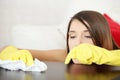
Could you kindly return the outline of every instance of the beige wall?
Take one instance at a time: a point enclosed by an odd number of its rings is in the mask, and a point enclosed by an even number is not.
[[[11,35],[10,31],[13,25],[14,26],[18,24],[29,24],[42,26],[43,25],[59,25],[64,19],[67,8],[67,4],[66,3],[70,0],[63,0],[65,1],[61,0],[0,0],[0,46],[9,45],[11,42]]]

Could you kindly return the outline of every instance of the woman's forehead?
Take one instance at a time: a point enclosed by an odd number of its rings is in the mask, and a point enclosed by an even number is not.
[[[71,22],[70,29],[69,31],[75,31],[78,30],[76,31],[81,30],[87,30],[86,26],[81,22],[79,20],[75,19]]]

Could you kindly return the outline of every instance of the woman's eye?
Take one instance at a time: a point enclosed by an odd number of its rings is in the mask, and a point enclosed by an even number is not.
[[[76,36],[70,36],[71,39],[76,38]]]
[[[84,36],[87,38],[93,38],[90,36]]]

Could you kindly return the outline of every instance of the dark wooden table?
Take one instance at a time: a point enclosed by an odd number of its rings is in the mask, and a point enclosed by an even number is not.
[[[111,71],[103,73],[94,73],[94,69],[92,72],[92,68],[87,68],[90,70],[84,71],[84,68],[82,68],[77,65],[71,65],[73,66],[68,68],[64,63],[58,62],[44,62],[47,64],[48,68],[46,72],[41,72],[43,73],[37,72],[32,72],[16,71],[11,71],[0,68],[0,80],[120,80],[120,71]]]

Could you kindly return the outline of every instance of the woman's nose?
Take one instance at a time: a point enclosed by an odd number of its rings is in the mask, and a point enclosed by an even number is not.
[[[81,37],[79,37],[76,42],[76,46],[77,46],[83,42]]]

